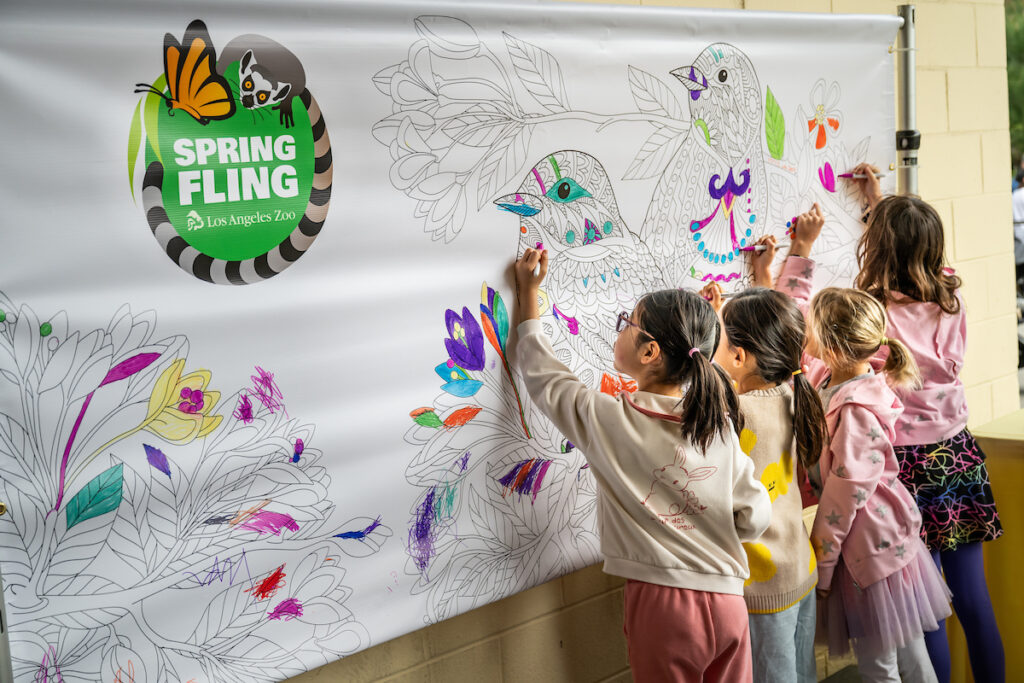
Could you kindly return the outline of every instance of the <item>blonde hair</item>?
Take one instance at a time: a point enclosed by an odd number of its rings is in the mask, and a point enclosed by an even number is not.
[[[888,346],[890,351],[882,369],[888,382],[895,387],[913,387],[919,385],[920,377],[918,367],[908,348],[898,340],[885,337],[887,322],[885,309],[880,302],[866,293],[858,290],[830,287],[820,291],[811,302],[810,325],[820,350],[833,363],[840,366],[847,366],[870,359],[882,345]]]

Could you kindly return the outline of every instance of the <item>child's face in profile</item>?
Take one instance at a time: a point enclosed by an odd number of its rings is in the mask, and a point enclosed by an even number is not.
[[[641,352],[638,343],[650,339],[638,324],[639,315],[637,307],[624,319],[618,322],[618,334],[615,341],[613,351],[613,366],[616,371],[629,375],[635,379],[643,368],[640,360]]]
[[[743,377],[745,373],[742,362],[738,359],[737,349],[733,347],[729,339],[724,325],[722,324],[719,344],[714,355],[713,360],[726,371],[734,383],[738,383]]]

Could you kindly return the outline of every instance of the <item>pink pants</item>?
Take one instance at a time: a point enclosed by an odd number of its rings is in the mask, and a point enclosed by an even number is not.
[[[715,682],[739,683],[752,680],[752,671],[747,608],[741,596],[663,586],[628,579],[625,589],[625,611],[624,630],[628,645],[630,666],[636,683]]]

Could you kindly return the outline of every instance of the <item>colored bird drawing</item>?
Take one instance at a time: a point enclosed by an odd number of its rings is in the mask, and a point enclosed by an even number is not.
[[[740,49],[725,43],[710,44],[693,63],[670,72],[687,88],[692,127],[689,138],[658,181],[640,236],[649,246],[669,285],[697,287],[713,280],[737,289],[745,271],[741,249],[762,235],[767,198],[761,136],[762,110],[760,88],[753,65]]]
[[[608,174],[596,158],[581,151],[563,150],[545,156],[526,174],[516,191],[494,200],[498,207],[517,215],[521,222],[519,251],[542,244],[549,254],[549,272],[544,284],[551,315],[555,318],[556,346],[571,350],[575,363],[570,363],[586,384],[593,386],[603,372],[610,372],[616,334],[614,320],[618,312],[631,310],[642,294],[655,288],[659,276],[646,246],[628,228],[622,218]]]

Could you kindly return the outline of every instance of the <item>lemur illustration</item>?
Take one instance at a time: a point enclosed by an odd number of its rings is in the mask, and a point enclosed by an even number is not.
[[[300,97],[304,92],[306,83],[304,70],[298,58],[285,47],[267,37],[254,34],[247,34],[233,39],[226,45],[217,62],[218,71],[222,73],[227,66],[238,61],[239,82],[238,100],[244,108],[254,110],[270,105],[280,113],[280,122],[288,128],[293,126],[292,102],[294,97]]]

